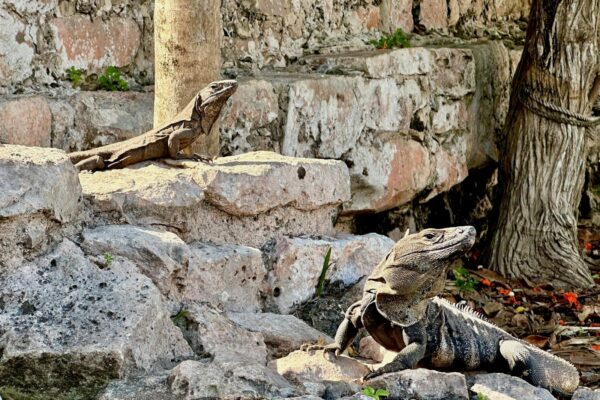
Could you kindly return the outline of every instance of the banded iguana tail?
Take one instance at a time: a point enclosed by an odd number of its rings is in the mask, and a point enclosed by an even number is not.
[[[447,368],[473,370],[483,369],[504,371],[522,375],[535,385],[563,393],[572,393],[578,386],[579,376],[575,367],[568,362],[516,338],[489,322],[467,307],[456,306],[443,299],[434,296],[442,291],[448,266],[451,260],[467,251],[474,243],[475,229],[470,226],[444,229],[429,229],[416,234],[406,236],[397,243],[386,257],[374,270],[365,283],[362,299],[349,307],[337,331],[334,343],[324,347],[325,352],[333,352],[337,355],[344,351],[362,328],[366,329],[376,341],[387,349],[399,353],[392,362],[366,375],[365,380],[382,374],[414,367],[418,364],[435,368]],[[323,346],[308,346],[309,351]]]
[[[207,158],[200,156],[189,156],[179,152],[192,144],[199,136],[208,134],[219,115],[224,104],[237,88],[237,82],[233,80],[214,81],[199,92],[175,118],[159,127],[133,138],[127,140],[85,151],[74,152],[67,155],[79,170],[98,170],[120,168],[143,161],[161,158],[194,158],[202,160]]]

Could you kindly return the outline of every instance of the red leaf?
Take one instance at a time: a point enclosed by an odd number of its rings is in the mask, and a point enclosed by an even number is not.
[[[578,305],[578,295],[572,292],[565,292],[563,295],[564,299],[572,306],[574,305]]]
[[[485,286],[490,287],[493,285],[491,281],[489,279],[485,278],[484,278],[480,280],[480,283]]]
[[[505,296],[510,294],[511,290],[503,288],[499,288],[497,289],[499,294]]]
[[[600,345],[593,345],[591,346],[593,350],[600,351]]]
[[[593,247],[592,243],[590,242],[586,242],[584,247],[587,252],[592,251]]]

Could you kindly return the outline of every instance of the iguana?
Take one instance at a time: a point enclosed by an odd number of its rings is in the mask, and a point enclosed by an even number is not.
[[[213,124],[219,116],[221,109],[227,100],[237,90],[237,82],[233,80],[214,81],[199,92],[179,114],[170,121],[141,135],[127,140],[85,151],[74,152],[67,155],[79,170],[98,170],[120,168],[143,161],[161,158],[193,158],[206,161],[206,158],[196,155],[191,156],[180,153],[200,136],[209,133]]]
[[[573,392],[578,387],[579,376],[575,367],[568,362],[516,338],[486,320],[468,307],[455,305],[437,296],[443,289],[447,268],[453,259],[465,253],[474,243],[475,229],[470,226],[444,229],[428,229],[416,234],[408,235],[396,243],[384,260],[376,267],[365,283],[362,299],[349,307],[337,331],[334,343],[326,346],[306,346],[308,350],[321,348],[338,355],[346,349],[362,328],[366,329],[378,343],[387,349],[398,353],[393,361],[366,375],[367,380],[382,374],[415,367],[418,363],[425,367],[474,370],[481,369],[504,371],[522,375],[535,385],[565,394]]]

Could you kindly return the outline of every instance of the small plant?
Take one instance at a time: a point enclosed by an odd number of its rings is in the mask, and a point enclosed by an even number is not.
[[[121,73],[117,67],[113,66],[109,66],[102,75],[99,76],[97,81],[99,89],[103,90],[112,91],[125,91],[129,90],[128,82],[122,78]]]
[[[178,312],[175,315],[171,316],[171,319],[174,324],[176,324],[186,318],[189,314],[189,312],[182,306]]]
[[[476,400],[489,400],[489,399],[485,394],[481,393],[477,393],[477,395]]]
[[[372,387],[368,386],[361,390],[361,393],[368,397],[373,398],[371,399],[379,400],[382,398],[386,398],[390,396],[389,390],[385,389],[376,389]]]
[[[67,76],[69,81],[72,83],[73,87],[79,87],[83,83],[84,79],[85,70],[81,69],[78,69],[73,66],[72,66],[66,70]]]
[[[474,278],[472,278],[467,269],[462,266],[454,269],[453,271],[455,279],[454,282],[461,292],[465,293],[469,293],[473,291],[477,282]]]
[[[115,258],[111,253],[106,253],[103,255],[106,266],[108,267],[111,265]]]
[[[410,37],[401,29],[397,29],[394,33],[388,36],[385,35],[377,40],[371,40],[369,43],[379,49],[404,48],[411,47],[410,42]]]
[[[332,249],[330,246],[324,258],[321,273],[319,277],[318,282],[316,289],[316,293],[317,297],[320,297],[322,293],[324,285],[325,278],[328,270],[332,263],[330,261],[331,253]]]

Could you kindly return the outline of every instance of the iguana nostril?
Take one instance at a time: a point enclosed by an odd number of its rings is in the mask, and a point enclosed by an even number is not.
[[[279,297],[281,293],[281,288],[277,287],[275,287],[273,291],[273,296],[275,297]]]

